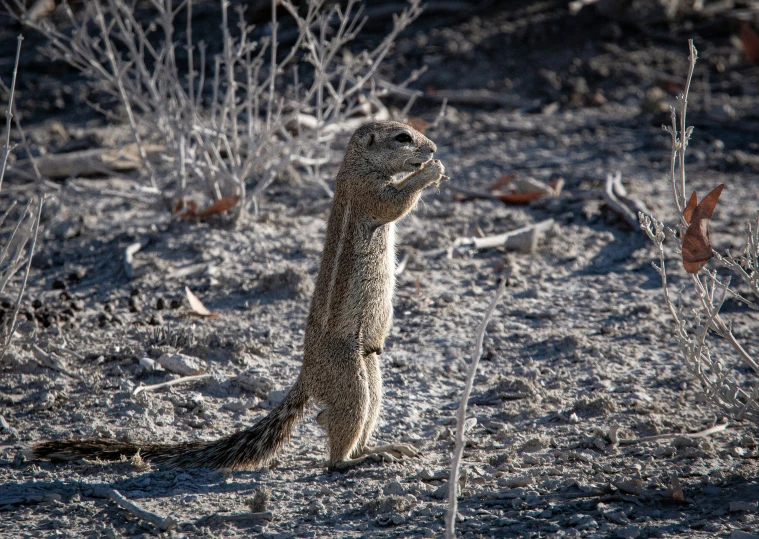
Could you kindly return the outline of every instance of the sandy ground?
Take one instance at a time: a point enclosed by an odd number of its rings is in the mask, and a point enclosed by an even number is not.
[[[245,219],[236,228],[174,221],[157,205],[103,195],[107,189],[124,189],[135,179],[89,178],[65,185],[46,212],[43,241],[33,264],[18,341],[0,363],[0,413],[7,424],[0,432],[0,537],[147,537],[159,532],[101,496],[105,484],[147,509],[178,520],[171,537],[351,537],[441,537],[456,410],[476,329],[501,274],[508,278],[507,292],[490,325],[468,413],[477,423],[468,431],[457,529],[463,537],[757,537],[759,533],[756,428],[738,421],[713,436],[634,442],[639,437],[697,432],[726,421],[719,408],[706,402],[677,353],[653,261],[655,249],[640,231],[628,228],[592,191],[602,187],[606,174],[620,169],[625,186],[657,215],[673,221],[668,169],[668,136],[661,131],[658,104],[673,102],[672,92],[652,90],[683,79],[687,70],[687,38],[694,33],[703,58],[688,117],[695,130],[689,165],[689,186],[702,194],[723,181],[726,187],[712,223],[714,245],[739,247],[745,221],[755,216],[759,194],[756,159],[759,143],[759,72],[729,42],[737,23],[695,20],[641,28],[588,11],[580,20],[566,15],[537,17],[508,4],[437,21],[425,17],[403,36],[389,68],[401,75],[423,61],[433,67],[417,85],[441,89],[479,88],[513,98],[513,106],[451,105],[441,126],[429,132],[455,186],[482,190],[503,173],[524,173],[546,182],[555,173],[567,182],[560,198],[517,207],[490,200],[461,201],[450,188],[427,192],[414,213],[399,224],[399,254],[409,258],[397,286],[394,324],[383,358],[385,405],[377,442],[403,441],[420,447],[423,456],[394,463],[365,465],[341,475],[326,472],[325,434],[311,409],[271,468],[250,472],[138,469],[126,462],[55,464],[24,459],[23,448],[34,441],[75,436],[99,436],[160,441],[216,438],[261,419],[298,375],[306,314],[329,212],[319,186],[276,183],[268,192],[259,217]],[[19,86],[19,107],[39,148],[55,148],[58,121],[73,140],[106,140],[120,131],[98,119],[76,96],[85,83],[64,68],[57,74],[41,74],[32,37]],[[428,253],[449,246],[456,237],[504,232],[550,218],[555,222],[533,252],[456,249],[449,256]],[[149,369],[139,360],[177,352],[198,358],[211,379],[133,396],[134,387],[172,380],[179,375]],[[754,354],[759,348],[758,315],[733,303],[726,307],[737,335]],[[192,289],[218,319],[187,318],[184,287]],[[39,365],[29,343],[65,360],[69,375]],[[139,240],[144,246],[135,257],[136,276],[130,281],[123,268],[124,248]],[[64,80],[61,107],[38,96]],[[272,517],[264,521],[247,518],[253,497]],[[10,180],[1,200],[24,196],[23,182]],[[671,251],[671,279],[676,292],[685,274]],[[438,108],[422,99],[413,114],[432,120]],[[673,477],[682,485],[684,500],[671,496]],[[3,33],[3,44],[11,43],[17,29]],[[751,382],[752,375],[740,367],[738,375]],[[11,70],[3,53],[3,78]],[[336,160],[345,140],[335,142]]]

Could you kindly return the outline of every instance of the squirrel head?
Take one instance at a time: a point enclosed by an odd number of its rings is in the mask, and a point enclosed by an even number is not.
[[[378,121],[365,124],[358,128],[351,138],[348,149],[351,154],[351,162],[388,177],[404,172],[414,172],[431,159],[433,154],[437,149],[435,144],[421,133],[410,126],[401,122],[391,121]]]

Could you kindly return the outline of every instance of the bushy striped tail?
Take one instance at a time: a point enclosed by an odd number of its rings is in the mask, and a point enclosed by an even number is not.
[[[65,440],[41,442],[31,449],[31,458],[68,461],[81,459],[115,461],[125,457],[130,458],[138,452],[143,459],[167,467],[247,469],[256,468],[266,464],[287,441],[296,421],[301,418],[309,399],[299,379],[284,399],[265,417],[253,426],[215,441],[190,442],[174,444],[140,444],[104,439]]]

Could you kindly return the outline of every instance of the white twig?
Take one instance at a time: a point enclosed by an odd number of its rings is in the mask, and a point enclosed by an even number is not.
[[[1,189],[4,176],[7,166],[8,159],[11,152],[10,143],[10,136],[11,124],[13,116],[13,105],[15,88],[20,57],[21,46],[23,40],[23,36],[19,35],[17,39],[17,47],[11,84],[9,88],[9,95],[8,106],[6,112],[6,120],[5,143],[3,152],[2,165],[0,169],[0,187]]]
[[[482,353],[483,342],[487,325],[494,311],[504,292],[506,280],[500,277],[496,292],[489,306],[479,327],[472,354],[472,360],[462,396],[459,405],[456,418],[457,428],[448,486],[449,486],[448,509],[445,520],[445,539],[455,539],[455,522],[457,511],[457,497],[459,474],[465,441],[464,434],[467,404],[473,385],[479,360]]]
[[[142,392],[148,392],[157,390],[166,387],[174,386],[175,385],[193,382],[211,377],[212,375],[208,373],[204,374],[189,376],[162,383],[146,386],[140,386],[134,389],[131,396],[135,397]]]
[[[704,438],[723,431],[727,429],[729,425],[728,423],[723,423],[695,433],[669,433],[633,439],[619,439],[619,443],[625,445],[647,442],[666,440],[684,437],[694,439]]]
[[[143,508],[125,497],[117,490],[104,486],[98,486],[93,489],[93,494],[97,497],[107,498],[111,500],[134,516],[151,524],[163,532],[170,530],[176,526],[177,522],[173,517],[169,516],[164,517]]]

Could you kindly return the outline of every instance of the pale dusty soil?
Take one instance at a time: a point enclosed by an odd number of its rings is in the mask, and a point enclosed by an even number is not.
[[[394,325],[384,355],[385,405],[377,442],[405,441],[422,449],[421,458],[364,466],[344,474],[326,473],[325,434],[311,409],[271,469],[253,472],[135,470],[128,464],[79,463],[62,465],[24,460],[23,448],[36,440],[90,435],[161,441],[216,438],[260,419],[297,376],[309,296],[318,267],[328,209],[318,186],[277,183],[269,192],[258,218],[250,217],[233,229],[216,224],[173,222],[159,206],[102,195],[104,188],[124,188],[138,179],[81,179],[82,191],[65,184],[46,215],[44,236],[23,306],[22,337],[0,364],[0,412],[10,427],[0,432],[0,537],[148,537],[157,531],[93,492],[104,483],[151,511],[178,519],[174,537],[441,537],[445,502],[437,492],[449,469],[455,415],[476,329],[500,274],[509,277],[507,292],[489,327],[468,415],[478,421],[468,434],[458,529],[463,537],[752,537],[759,533],[756,428],[738,421],[719,434],[696,441],[680,439],[638,443],[613,443],[609,432],[618,426],[620,439],[699,431],[724,421],[720,409],[706,402],[678,356],[657,276],[650,264],[656,252],[640,231],[628,229],[598,198],[581,198],[583,192],[601,187],[607,173],[620,169],[630,194],[645,201],[655,215],[674,221],[667,173],[669,148],[659,120],[644,110],[646,93],[664,72],[682,79],[686,71],[686,30],[674,24],[668,38],[646,35],[598,16],[531,23],[526,31],[510,30],[513,6],[436,22],[425,18],[401,40],[392,68],[400,74],[423,61],[437,66],[418,84],[447,88],[489,88],[516,97],[513,108],[452,107],[440,127],[430,132],[455,186],[483,189],[503,172],[521,172],[546,181],[555,172],[567,180],[560,199],[513,207],[487,200],[459,201],[448,188],[428,192],[414,213],[399,224],[399,250],[409,261],[397,284]],[[714,245],[740,247],[744,221],[755,215],[759,193],[757,178],[759,75],[729,43],[730,22],[697,40],[706,66],[725,60],[727,72],[711,74],[711,101],[705,104],[696,84],[688,120],[696,127],[689,166],[690,187],[702,194],[723,181],[727,185],[712,222]],[[27,108],[34,140],[40,147],[55,148],[52,120],[63,122],[73,139],[118,140],[123,132],[101,122],[72,93],[63,95],[80,114],[45,107],[36,91],[53,86],[57,76],[73,89],[85,87],[71,72],[42,76],[28,60],[29,80],[20,80],[19,109]],[[424,255],[465,235],[500,233],[549,218],[556,222],[533,253],[455,250],[451,257]],[[200,358],[213,379],[131,397],[133,388],[169,380],[177,375],[146,371],[138,360],[176,351]],[[726,309],[748,350],[759,351],[759,315],[730,302]],[[212,517],[249,512],[246,501],[262,488],[268,490],[271,522],[228,522]],[[184,286],[190,287],[219,318],[203,320],[185,317]],[[63,357],[75,378],[38,365],[27,342]],[[137,240],[146,245],[136,256],[137,277],[129,281],[123,270],[123,249]],[[257,395],[233,381],[246,370],[272,383]],[[687,282],[672,250],[670,264],[674,292]],[[676,502],[668,493],[672,473],[679,478],[686,500]],[[431,120],[438,109],[423,100],[413,113]],[[29,194],[11,179],[0,200],[6,206],[12,193]],[[442,44],[458,40],[472,48],[451,50]],[[597,91],[606,96],[603,105],[587,101]],[[754,376],[741,367],[738,376],[752,384]],[[590,89],[575,93],[581,76]],[[335,142],[336,161],[346,141]]]

